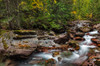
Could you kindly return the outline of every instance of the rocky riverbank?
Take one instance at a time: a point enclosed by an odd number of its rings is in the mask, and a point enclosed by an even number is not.
[[[100,62],[100,49],[100,24],[92,24],[91,21],[87,20],[83,20],[79,21],[74,21],[69,23],[68,26],[69,27],[67,31],[66,29],[66,32],[60,34],[56,34],[56,33],[52,31],[36,30],[20,30],[4,31],[2,30],[0,38],[0,54],[4,57],[2,61],[2,62],[6,62],[6,66],[10,66],[10,63],[13,66],[15,66],[17,63],[17,61],[13,61],[10,59],[14,59],[15,60],[19,58],[20,59],[25,59],[27,61],[24,63],[27,63],[26,66],[30,65],[34,65],[39,64],[45,66],[50,66],[48,65],[57,66],[61,66],[72,65],[74,64],[78,66],[82,65],[85,66],[92,65],[94,66],[99,64]],[[23,64],[18,63],[18,65],[16,66],[20,66]],[[90,49],[88,49],[92,47],[92,46],[95,48]],[[92,55],[92,51],[93,53],[95,55]],[[31,57],[31,60],[27,60],[30,59]],[[63,59],[66,58],[67,60]],[[85,60],[80,60],[83,59]],[[92,56],[92,60],[91,58]],[[95,62],[94,60],[95,58]],[[92,31],[94,32],[91,32]],[[33,58],[35,59],[32,59]],[[84,62],[85,61],[87,62]]]

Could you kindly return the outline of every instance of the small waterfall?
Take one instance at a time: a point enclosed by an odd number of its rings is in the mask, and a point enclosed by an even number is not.
[[[85,38],[85,42],[84,40],[81,44],[88,44],[92,43],[91,39],[94,38],[95,38],[95,37],[88,35],[86,35],[82,38]]]
[[[88,33],[91,34],[93,35],[94,34],[99,34],[97,30],[93,31]]]
[[[92,31],[91,33],[90,31],[88,35],[87,33],[82,37],[85,38],[85,41],[79,43],[80,49],[77,51],[72,52],[72,54],[68,56],[62,56],[61,53],[62,53],[64,52],[60,52],[60,53],[58,56],[54,57],[53,57],[52,53],[60,50],[48,50],[48,52],[44,52],[36,54],[33,55],[36,57],[40,57],[47,60],[52,58],[56,60],[58,66],[60,65],[61,66],[65,63],[62,62],[66,62],[65,66],[68,62],[69,64],[76,63],[81,63],[85,61],[88,57],[87,55],[89,51],[90,48],[95,48],[95,46],[93,45],[89,45],[92,43],[91,38],[96,38],[94,36],[90,36],[89,34],[94,35],[94,34],[98,34],[98,31]],[[52,47],[50,46],[54,45],[56,44],[52,41],[54,40],[36,40],[34,41],[33,40],[33,44],[35,42],[36,43],[42,45],[40,46]],[[58,61],[58,57],[61,57],[62,58],[60,62]],[[35,65],[31,65],[34,66],[42,66],[38,64],[33,64]],[[98,52],[97,49],[96,52]],[[68,48],[71,49],[73,48]],[[32,58],[34,58],[33,56]]]
[[[89,44],[92,43],[91,38],[95,38],[96,37],[90,36],[90,35],[86,35],[87,33],[82,37],[85,38],[85,41],[81,42],[79,46],[80,46],[80,50],[78,51],[74,51],[73,54],[69,58],[64,58],[64,60],[66,60],[66,61],[74,62],[76,60],[84,61],[85,59],[87,59],[87,56],[86,56],[88,54],[89,48],[95,48],[95,46],[94,45],[92,45],[91,46]],[[98,31],[92,31],[92,32],[89,32],[90,34],[98,34]],[[84,59],[81,59],[81,56],[83,56]],[[80,59],[81,59],[81,60]]]

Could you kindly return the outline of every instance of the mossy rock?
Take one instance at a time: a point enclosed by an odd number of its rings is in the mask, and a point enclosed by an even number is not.
[[[78,44],[78,42],[74,40],[71,40],[67,43],[72,44]]]
[[[100,22],[100,21],[95,21],[97,22],[92,22],[92,24],[99,24]]]
[[[36,32],[33,30],[14,30],[14,33],[20,35],[36,35]]]

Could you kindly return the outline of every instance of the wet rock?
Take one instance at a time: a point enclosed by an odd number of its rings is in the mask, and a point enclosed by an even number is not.
[[[100,44],[97,44],[98,47],[100,47]]]
[[[60,44],[65,44],[69,39],[67,35],[63,35],[58,38],[55,38],[54,42]]]
[[[91,38],[92,42],[99,44],[100,44],[100,40],[96,38],[92,38],[92,40]]]
[[[50,50],[55,50],[56,51],[57,49],[57,52],[62,51],[66,50],[65,51],[68,49],[68,45],[62,45],[60,46],[52,46],[50,47],[38,46],[37,51],[44,52],[48,52]],[[54,52],[54,54],[55,54],[55,53]]]
[[[72,40],[74,38],[74,34],[70,33],[69,35]]]
[[[74,37],[75,40],[80,40],[78,41],[86,40],[84,38],[80,37]]]
[[[81,26],[80,31],[84,32],[88,32],[92,29],[89,27],[84,26],[86,27],[82,27]]]
[[[82,32],[76,32],[75,36],[83,37],[84,35],[84,33]]]

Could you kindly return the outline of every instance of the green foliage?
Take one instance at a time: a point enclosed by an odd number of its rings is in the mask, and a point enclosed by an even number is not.
[[[36,28],[50,30],[55,29],[59,29],[63,28],[65,27],[62,27],[67,25],[67,21],[75,20],[80,19],[94,19],[98,21],[100,20],[99,17],[100,19],[100,0],[15,0],[11,1],[11,0],[8,2],[9,1],[0,0],[0,5],[1,3],[0,10],[0,26],[4,26],[4,25],[9,27],[12,28],[12,27],[16,29],[20,28],[21,29],[31,29]],[[3,27],[1,28],[8,29],[4,27]]]
[[[95,21],[97,22],[93,22],[93,24],[97,24],[100,23],[100,21]]]
[[[93,19],[94,18],[95,19],[100,16],[99,14],[100,14],[99,10],[100,12],[100,7],[99,3],[100,5],[100,0],[73,0],[73,11],[76,11],[76,13],[74,13],[75,17],[75,19]]]

